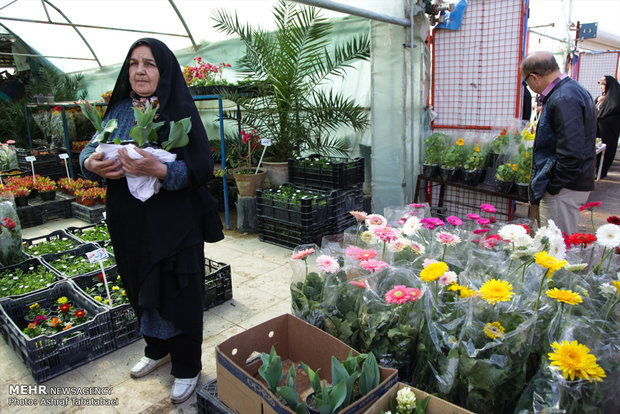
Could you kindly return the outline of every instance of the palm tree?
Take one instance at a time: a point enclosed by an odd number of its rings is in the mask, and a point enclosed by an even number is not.
[[[244,126],[256,128],[262,138],[272,139],[268,154],[276,161],[284,161],[305,151],[327,155],[332,154],[347,155],[350,146],[346,141],[332,136],[335,129],[345,126],[361,132],[368,126],[368,118],[364,108],[355,104],[354,100],[327,89],[329,78],[334,76],[343,77],[346,69],[357,59],[368,60],[370,53],[370,43],[367,35],[361,35],[328,51],[329,40],[332,24],[320,15],[316,9],[311,7],[300,7],[294,3],[281,0],[274,7],[273,13],[277,26],[275,32],[268,32],[262,29],[240,24],[236,14],[232,15],[223,10],[218,10],[213,18],[217,22],[215,28],[225,33],[237,35],[246,47],[245,55],[237,63],[238,70],[245,78],[258,86],[259,92],[255,94],[231,94],[225,97],[238,103],[243,109],[242,122]],[[237,114],[229,113],[228,118],[236,119]]]

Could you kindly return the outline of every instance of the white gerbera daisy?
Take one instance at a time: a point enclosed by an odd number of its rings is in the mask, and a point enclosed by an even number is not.
[[[615,248],[620,246],[620,226],[613,224],[609,223],[601,226],[596,230],[597,243],[604,247],[609,248]]]
[[[438,280],[439,284],[443,286],[447,286],[454,282],[455,284],[457,281],[457,275],[455,272],[451,271],[446,271]]]
[[[410,216],[406,221],[402,227],[401,232],[407,236],[410,236],[416,233],[421,226],[420,220],[419,218],[415,216]]]
[[[461,241],[460,237],[451,233],[447,232],[441,232],[436,234],[436,238],[439,243],[443,245],[452,246],[453,246],[461,242]]]
[[[366,217],[365,222],[367,226],[375,225],[376,226],[384,226],[387,224],[387,220],[384,216],[377,214],[371,214]]]
[[[515,239],[519,237],[527,235],[527,231],[524,227],[516,224],[506,224],[498,231],[498,235],[504,239],[509,240],[514,243]]]
[[[566,270],[574,272],[580,271],[586,268],[588,264],[586,263],[577,263],[575,264],[570,264],[565,267]]]
[[[617,294],[617,290],[615,286],[614,286],[610,283],[605,283],[599,286],[599,290],[601,294],[607,297],[613,297]]]
[[[421,255],[425,253],[425,247],[422,245],[415,242],[411,242],[410,247],[412,251],[420,255]]]
[[[377,243],[377,239],[373,232],[369,230],[362,232],[361,236],[360,237],[363,242],[369,245]]]
[[[566,246],[563,237],[553,237],[549,239],[549,246],[548,251],[547,249],[548,254],[559,260],[563,260],[566,255]]]
[[[399,252],[403,250],[406,247],[410,245],[410,241],[407,239],[403,238],[399,238],[395,240],[388,244],[388,248],[392,251],[395,252]]]
[[[523,249],[527,249],[533,247],[533,240],[529,235],[525,234],[524,235],[518,236],[510,240],[512,241],[515,248]]]

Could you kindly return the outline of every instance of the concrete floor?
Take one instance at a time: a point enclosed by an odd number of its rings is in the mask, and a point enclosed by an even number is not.
[[[231,336],[264,321],[290,311],[290,300],[289,285],[291,276],[290,261],[291,250],[260,242],[256,235],[246,235],[227,229],[225,239],[217,243],[205,245],[206,256],[214,260],[231,264],[234,299],[204,312],[203,370],[200,385],[216,377],[214,351],[214,346]],[[141,340],[44,383],[48,386],[73,386],[112,387],[111,394],[105,398],[118,398],[118,405],[114,407],[99,407],[71,405],[64,407],[25,407],[7,405],[10,397],[8,385],[23,384],[36,384],[24,364],[4,341],[0,341],[0,413],[29,413],[34,412],[57,413],[193,413],[197,411],[196,395],[184,403],[176,406],[169,402],[170,387],[173,381],[169,365],[165,365],[146,377],[136,380],[130,378],[129,370],[143,354],[144,344]],[[620,216],[620,152],[607,178],[598,182],[588,201],[600,201],[604,204],[594,210],[594,220],[597,227],[605,223],[608,216],[613,215]],[[24,237],[29,238],[47,234],[55,230],[72,226],[84,226],[85,222],[75,219],[49,221],[41,226],[23,230]],[[582,212],[580,219],[580,232],[592,232],[589,212]],[[516,211],[528,212],[524,205]],[[230,220],[234,227],[235,219],[234,214]]]

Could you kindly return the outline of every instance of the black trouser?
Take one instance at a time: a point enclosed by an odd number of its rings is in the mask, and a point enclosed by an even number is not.
[[[143,336],[147,344],[145,348],[145,356],[154,360],[161,359],[170,353],[172,366],[171,373],[175,378],[191,378],[196,377],[201,370],[201,343],[190,339],[191,338],[183,333],[165,340],[153,337]]]

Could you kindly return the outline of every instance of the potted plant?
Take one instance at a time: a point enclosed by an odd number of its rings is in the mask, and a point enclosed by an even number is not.
[[[55,200],[56,196],[57,186],[56,182],[47,177],[44,177],[36,183],[35,187],[38,191],[40,196],[43,201],[50,201]]]
[[[333,76],[344,77],[344,69],[359,59],[368,59],[370,55],[370,43],[367,36],[360,36],[332,47],[330,43],[330,31],[332,24],[320,15],[318,9],[299,6],[292,2],[279,1],[274,7],[274,16],[277,28],[274,32],[267,32],[259,28],[240,24],[237,16],[219,9],[214,16],[216,30],[237,35],[246,46],[246,53],[237,63],[238,71],[257,86],[257,94],[243,94],[229,93],[222,96],[238,103],[243,109],[241,120],[235,110],[225,114],[228,119],[239,121],[260,131],[262,137],[270,139],[272,144],[267,149],[266,156],[269,161],[286,162],[305,151],[322,154],[334,153],[346,156],[350,147],[346,140],[334,137],[333,132],[343,127],[351,128],[358,132],[363,131],[368,125],[367,111],[352,100],[323,86],[327,78]]]
[[[458,178],[459,169],[463,166],[466,154],[464,146],[464,140],[460,137],[454,145],[450,146],[441,156],[441,161],[440,174],[443,181],[456,181]]]
[[[202,60],[202,57],[195,57],[196,66],[192,66],[188,65],[183,67],[183,75],[192,95],[206,95],[213,92],[206,88],[207,86],[218,85],[227,85],[228,83],[223,77],[223,69],[227,67],[231,68],[231,65],[223,62],[215,65]]]
[[[499,135],[493,139],[490,145],[490,150],[488,154],[488,164],[489,168],[496,168],[499,163],[504,162],[500,159],[500,155],[505,153],[507,149],[510,139],[507,133],[507,129],[503,129]]]
[[[506,163],[498,166],[495,176],[495,188],[498,193],[507,194],[511,191],[514,181],[518,167],[517,164]]]
[[[450,139],[448,135],[439,132],[435,132],[425,139],[424,144],[425,143],[423,169],[423,175],[432,178],[439,175],[439,166],[441,162],[441,155],[448,147]]]
[[[31,192],[30,188],[19,186],[6,186],[7,190],[13,194],[15,201],[16,207],[23,207],[28,205],[28,198]]]
[[[468,149],[468,156],[463,165],[463,179],[466,185],[477,186],[482,180],[484,175],[483,173],[486,160],[486,154],[481,151],[479,143]]]
[[[239,196],[253,197],[256,196],[256,190],[263,187],[262,186],[268,172],[263,168],[256,168],[252,167],[252,152],[260,146],[260,138],[255,128],[250,131],[246,132],[244,129],[242,132],[242,142],[247,148],[246,160],[244,164],[238,167],[233,170],[233,178],[235,179]]]
[[[519,147],[519,159],[517,165],[517,171],[515,177],[515,183],[517,194],[521,199],[527,200],[529,196],[529,192],[528,191],[529,187],[530,175],[532,164],[532,154],[526,146],[522,144]]]

